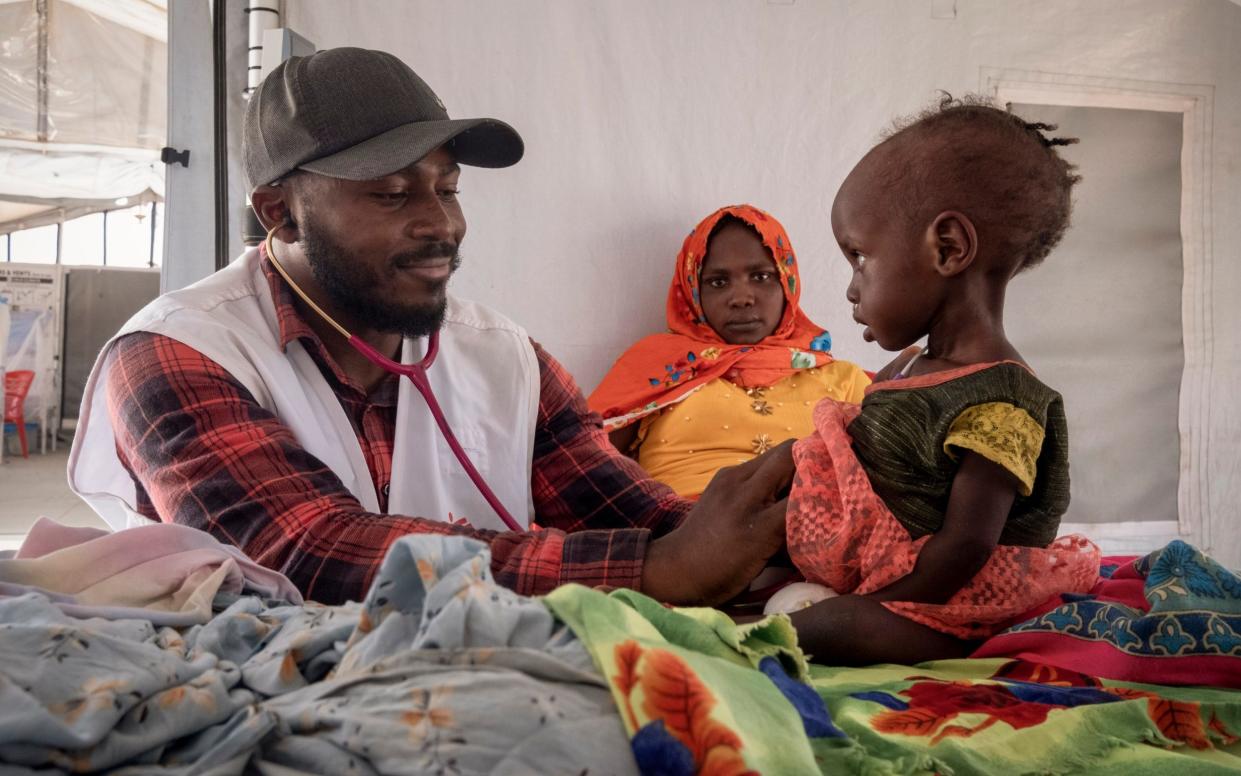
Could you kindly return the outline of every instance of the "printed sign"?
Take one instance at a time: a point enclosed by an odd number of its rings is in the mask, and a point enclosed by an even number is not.
[[[45,267],[34,265],[0,264],[0,296],[6,297],[14,310],[47,310],[58,311],[60,306],[60,290],[63,268],[56,266]]]

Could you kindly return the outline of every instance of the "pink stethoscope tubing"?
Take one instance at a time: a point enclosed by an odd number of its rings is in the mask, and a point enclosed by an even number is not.
[[[439,331],[429,334],[426,354],[419,363],[406,365],[392,361],[363,340],[345,329],[310,299],[300,287],[295,283],[275,257],[271,242],[275,229],[271,229],[263,243],[267,257],[293,290],[322,318],[346,338],[347,342],[370,362],[389,373],[406,376],[424,399],[443,437],[473,483],[497,515],[510,530],[519,532],[525,530],[506,509],[486,482],[456,438],[432,390],[426,370],[434,363],[439,347]]]

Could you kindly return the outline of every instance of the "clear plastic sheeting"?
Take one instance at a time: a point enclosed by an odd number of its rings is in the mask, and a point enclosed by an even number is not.
[[[84,10],[97,4],[64,0],[44,0],[40,2],[0,3],[0,69],[0,137],[30,141],[158,149],[164,144],[167,108],[167,43],[145,33],[156,27],[146,20],[163,12],[158,5],[142,0],[111,0],[106,17]],[[125,6],[136,6],[136,13],[124,14]]]
[[[34,2],[0,2],[0,137],[38,140],[38,55],[39,19]]]
[[[157,152],[165,143],[167,119],[167,0],[0,0],[0,234],[35,227],[114,207],[122,198],[136,203],[162,199],[164,189],[164,169]]]

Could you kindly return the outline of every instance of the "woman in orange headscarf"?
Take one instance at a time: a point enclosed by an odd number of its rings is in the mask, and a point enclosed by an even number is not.
[[[831,337],[798,307],[801,287],[797,262],[785,230],[772,216],[748,204],[722,208],[704,219],[683,243],[669,292],[666,312],[669,332],[643,338],[621,356],[589,399],[590,407],[603,416],[615,446],[634,457],[653,476],[686,497],[698,496],[718,469],[744,461],[787,439],[804,437],[813,431],[811,409],[823,397],[859,403],[870,378],[856,365],[831,358]]]

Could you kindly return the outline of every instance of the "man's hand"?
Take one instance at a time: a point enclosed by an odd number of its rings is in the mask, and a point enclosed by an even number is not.
[[[660,601],[675,604],[695,604],[714,605],[728,600],[742,591],[784,545],[787,489],[793,477],[792,440],[751,461],[718,471],[694,507],[679,527],[648,545],[642,578],[642,592]]]

